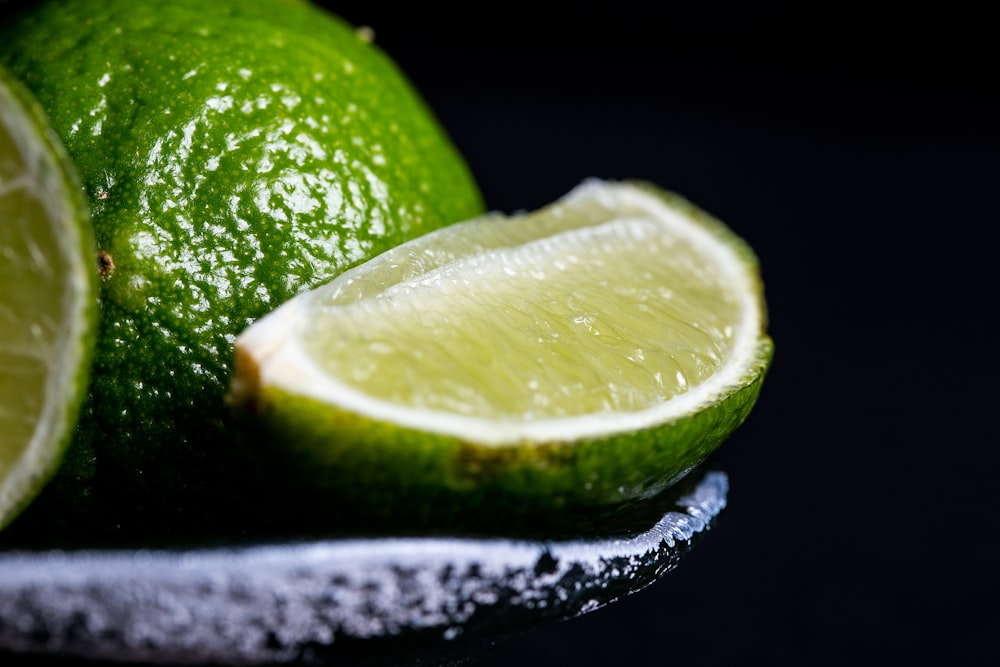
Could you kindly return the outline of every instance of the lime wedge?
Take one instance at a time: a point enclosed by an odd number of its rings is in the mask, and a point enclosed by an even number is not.
[[[229,396],[269,433],[267,441],[298,463],[296,478],[305,486],[321,486],[391,514],[433,499],[437,505],[475,507],[500,504],[509,512],[562,508],[599,508],[650,497],[683,477],[744,421],[756,399],[772,355],[759,265],[749,246],[724,225],[679,196],[645,183],[589,180],[541,211],[508,217],[492,214],[448,227],[403,244],[290,301],[253,324],[236,339],[236,366]]]
[[[0,291],[0,528],[8,524],[37,494],[57,468],[75,424],[86,387],[96,312],[96,277],[94,243],[85,204],[75,172],[42,112],[20,83],[0,69]]]

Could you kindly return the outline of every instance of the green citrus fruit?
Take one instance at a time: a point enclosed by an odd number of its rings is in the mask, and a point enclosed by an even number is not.
[[[405,240],[482,211],[482,200],[468,168],[427,105],[392,61],[362,32],[309,3],[284,0],[152,0],[147,2],[51,0],[4,18],[0,38],[0,58],[30,87],[48,113],[81,174],[96,230],[100,271],[100,327],[89,399],[73,446],[79,453],[58,477],[76,505],[91,503],[85,513],[122,526],[122,531],[181,528],[232,491],[226,474],[231,434],[225,422],[223,398],[231,368],[231,348],[235,334],[276,305]]]
[[[270,431],[263,455],[297,471],[284,477],[333,493],[330,511],[342,506],[386,517],[495,527],[510,517],[529,517],[532,522],[563,522],[562,510],[585,515],[649,498],[682,478],[744,421],[756,399],[772,355],[758,262],[749,246],[724,225],[681,198],[644,183],[591,180],[540,212],[505,218],[493,214],[439,230],[399,246],[290,301],[250,326],[236,341],[237,362],[230,396],[251,421]]]
[[[85,392],[94,338],[97,285],[93,268],[94,240],[78,177],[43,112],[26,89],[0,67],[0,529],[6,526],[38,493],[62,459]]]

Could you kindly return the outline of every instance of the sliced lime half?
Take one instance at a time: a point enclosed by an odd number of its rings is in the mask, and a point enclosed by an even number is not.
[[[0,528],[8,524],[36,495],[57,468],[77,418],[88,377],[96,310],[96,274],[94,242],[85,204],[75,171],[41,110],[20,83],[0,69]]]

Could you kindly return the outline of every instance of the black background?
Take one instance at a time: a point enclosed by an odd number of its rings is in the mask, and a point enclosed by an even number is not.
[[[777,351],[755,413],[710,462],[730,475],[729,506],[711,532],[679,568],[648,589],[578,619],[544,627],[492,648],[480,664],[799,665],[1000,665],[997,491],[997,359],[995,327],[1000,179],[996,55],[985,16],[963,15],[959,6],[878,16],[841,5],[791,12],[758,5],[640,6],[616,3],[550,9],[528,3],[439,6],[328,2],[351,23],[374,27],[376,42],[394,58],[427,100],[466,157],[491,208],[507,212],[544,206],[587,177],[647,179],[680,193],[723,220],[750,242],[761,259]]]

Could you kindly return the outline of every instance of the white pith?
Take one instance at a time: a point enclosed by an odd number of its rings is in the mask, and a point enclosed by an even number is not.
[[[739,300],[742,318],[734,332],[730,353],[720,368],[707,380],[680,395],[646,409],[629,412],[609,412],[525,421],[476,417],[397,404],[365,394],[325,373],[303,350],[294,334],[296,319],[309,316],[308,293],[294,298],[257,322],[237,338],[239,357],[252,359],[256,378],[237,377],[236,382],[251,392],[267,394],[271,387],[308,397],[369,418],[423,431],[444,434],[483,444],[500,445],[513,442],[576,440],[626,431],[633,431],[672,421],[711,405],[723,394],[742,383],[757,358],[762,326],[757,279],[744,257],[702,225],[691,221],[683,211],[669,206],[663,199],[630,185],[588,181],[566,195],[561,202],[591,198],[607,198],[643,208],[646,213],[695,245],[715,260]]]

